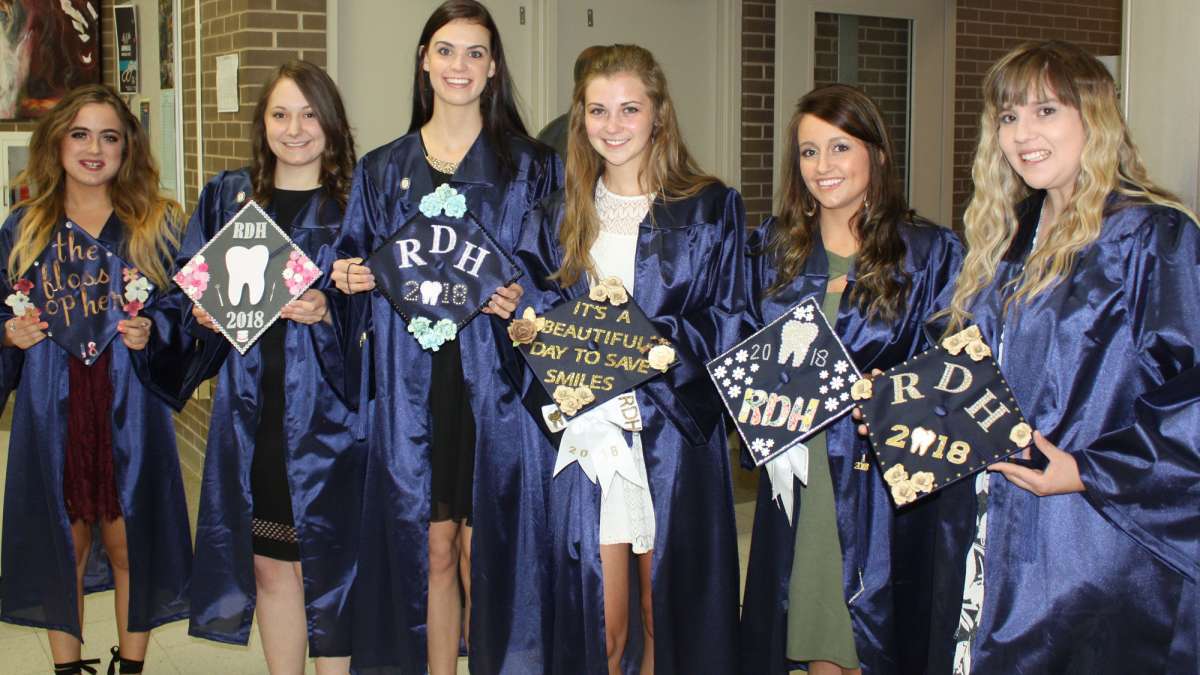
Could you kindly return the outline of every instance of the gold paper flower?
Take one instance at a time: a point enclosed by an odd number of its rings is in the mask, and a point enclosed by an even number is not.
[[[851,390],[851,397],[855,400],[867,400],[871,398],[873,391],[873,385],[872,380],[866,377],[862,377],[853,383]]]
[[[595,397],[590,388],[586,386],[572,387],[564,385],[558,385],[552,395],[553,399],[563,413],[569,416],[573,416],[578,413],[581,408],[595,401]]]
[[[581,385],[575,389],[575,397],[581,404],[581,406],[589,404],[596,400],[593,392],[589,387]]]
[[[1012,427],[1009,438],[1018,448],[1023,448],[1029,445],[1032,439],[1032,430],[1028,424],[1024,422],[1020,422]]]
[[[664,373],[675,360],[676,356],[675,350],[670,346],[659,344],[650,348],[648,355],[648,361],[650,366]]]
[[[589,299],[596,302],[607,301],[616,306],[622,305],[629,300],[628,294],[619,278],[614,276],[610,276],[600,281],[589,290]]]
[[[966,345],[965,349],[969,357],[974,361],[979,361],[986,357],[990,356],[992,353],[989,347],[981,340],[975,340]]]
[[[889,468],[884,474],[884,478],[887,484],[894,486],[901,482],[907,481],[909,478],[907,471],[903,465],[898,463]]]
[[[538,333],[545,323],[545,318],[537,317],[532,307],[527,307],[524,311],[521,318],[512,320],[507,329],[508,335],[512,341],[514,346],[525,344],[530,344],[536,340]]]
[[[973,342],[982,339],[978,326],[973,325],[955,334],[944,339],[942,345],[951,355],[958,355],[964,347]]]
[[[925,471],[921,471],[913,474],[910,482],[915,490],[920,493],[930,493],[933,487],[935,478],[933,473]]]
[[[903,480],[891,486],[891,492],[896,505],[904,505],[916,501],[917,493],[912,481],[907,480]]]

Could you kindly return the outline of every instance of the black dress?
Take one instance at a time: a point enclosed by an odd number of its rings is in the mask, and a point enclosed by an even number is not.
[[[444,344],[432,354],[432,367],[429,400],[431,419],[431,522],[450,521],[471,523],[474,461],[476,438],[475,422],[464,377],[460,347],[457,339]],[[430,167],[435,188],[450,181],[451,176],[437,171]]]
[[[284,382],[286,321],[276,321],[260,338],[257,345],[261,362],[259,422],[256,429],[251,471],[251,491],[253,507],[252,529],[254,554],[285,561],[300,561],[286,465],[286,436],[284,421],[286,391]],[[290,236],[294,219],[299,212],[321,189],[293,191],[276,188],[271,199],[276,223]]]

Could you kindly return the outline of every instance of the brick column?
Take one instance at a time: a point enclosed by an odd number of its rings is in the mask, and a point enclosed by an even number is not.
[[[747,223],[754,228],[772,212],[773,152],[774,111],[775,12],[776,0],[743,0],[742,41],[742,147],[741,151],[742,191],[747,213]]]

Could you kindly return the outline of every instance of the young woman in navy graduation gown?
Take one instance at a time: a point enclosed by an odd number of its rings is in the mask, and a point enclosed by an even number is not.
[[[738,594],[737,550],[723,409],[703,365],[738,340],[749,300],[743,205],[737,192],[699,171],[683,143],[663,72],[649,51],[637,46],[616,45],[598,49],[587,63],[573,95],[569,130],[566,191],[544,201],[526,221],[516,250],[527,273],[527,302],[539,315],[564,302],[589,294],[589,289],[614,276],[672,344],[680,365],[634,390],[642,429],[631,436],[606,418],[616,399],[571,421],[576,425],[599,419],[625,457],[613,466],[624,465],[603,488],[593,484],[579,466],[568,466],[550,480],[558,449],[549,445],[531,416],[524,421],[524,443],[541,449],[543,473],[550,482],[549,557],[553,615],[543,673],[735,673]],[[527,372],[523,377],[525,396],[541,385]],[[520,356],[508,349],[514,372],[521,372]],[[631,586],[640,601],[631,611]]]
[[[801,99],[789,124],[780,215],[767,220],[752,236],[757,313],[764,324],[775,320],[807,297],[821,300],[826,316],[861,371],[885,370],[930,347],[923,328],[927,319],[947,305],[962,258],[962,248],[953,232],[917,218],[904,202],[887,127],[876,104],[859,89],[840,84],[814,89]],[[927,527],[929,509],[923,504],[897,512],[876,467],[867,440],[856,435],[854,421],[847,415],[807,442],[807,485],[794,480],[792,451],[766,463],[756,511],[741,625],[742,673],[782,674],[805,663],[810,673],[905,673],[899,662],[901,622],[919,623],[903,591],[914,558],[923,558],[908,539],[930,540],[920,532]]]
[[[319,673],[348,672],[351,637],[350,599],[356,557],[366,445],[355,439],[356,417],[344,401],[341,353],[328,315],[325,292],[311,287],[284,308],[279,318],[244,355],[236,352],[218,330],[212,318],[177,289],[172,299],[187,310],[186,331],[198,340],[192,377],[184,392],[204,377],[217,377],[207,446],[196,539],[196,569],[191,588],[191,635],[244,645],[256,617],[268,668],[275,674],[303,671],[307,648]],[[353,140],[337,87],[319,66],[295,60],[278,68],[262,89],[253,116],[251,167],[219,174],[203,190],[183,241],[178,263],[182,266],[253,198],[313,261],[328,252],[339,231],[354,164]]]
[[[4,511],[0,620],[48,629],[51,654],[58,674],[93,672],[95,660],[81,661],[83,593],[115,587],[119,647],[112,647],[112,667],[119,663],[121,673],[141,672],[152,627],[187,617],[187,585],[191,560],[188,522],[170,408],[148,388],[148,374],[131,356],[173,336],[171,323],[158,320],[153,298],[142,314],[119,322],[120,336],[88,367],[46,337],[47,324],[30,315],[14,316],[12,306],[2,305],[4,394],[15,389]],[[36,196],[19,204],[0,229],[1,293],[7,298],[46,247],[54,230],[67,220],[86,231],[163,290],[170,284],[168,276],[182,218],[178,205],[159,193],[159,179],[145,132],[112,88],[91,84],[71,91],[40,121],[31,141],[29,166],[21,179]]]
[[[951,331],[971,323],[979,326],[1030,425],[1044,471],[1005,462],[949,490],[940,501],[943,552],[933,596],[936,613],[927,672],[984,673],[1196,673],[1200,659],[1200,359],[1200,232],[1193,214],[1149,180],[1120,115],[1115,85],[1104,65],[1077,46],[1059,42],[1025,44],[1001,58],[985,77],[980,139],[973,167],[975,190],[964,219],[968,252],[950,310]]]
[[[559,186],[560,170],[552,151],[528,137],[519,115],[499,33],[485,6],[471,0],[450,0],[436,9],[423,27],[414,64],[412,121],[408,134],[366,155],[357,167],[351,196],[332,277],[351,302],[334,314],[349,346],[364,353],[362,387],[374,389],[368,426],[369,453],[355,630],[370,645],[354,652],[355,669],[424,673],[427,663],[432,674],[454,673],[462,626],[468,629],[473,673],[534,672],[540,667],[541,615],[530,608],[541,578],[534,571],[542,550],[533,534],[545,508],[537,473],[524,468],[533,450],[520,445],[512,431],[525,413],[500,371],[491,316],[479,316],[435,352],[423,351],[385,297],[376,291],[370,270],[361,264],[416,212],[422,198],[443,184],[465,196],[467,209],[503,248],[511,249],[521,221],[535,202]],[[520,294],[519,285],[496,290],[483,312],[507,318]]]

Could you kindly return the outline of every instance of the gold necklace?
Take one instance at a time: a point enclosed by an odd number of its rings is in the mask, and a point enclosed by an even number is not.
[[[453,175],[458,167],[460,162],[451,162],[433,157],[426,150],[425,155],[427,162],[434,170],[447,175]]]

